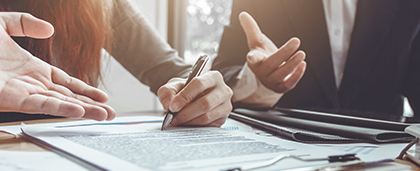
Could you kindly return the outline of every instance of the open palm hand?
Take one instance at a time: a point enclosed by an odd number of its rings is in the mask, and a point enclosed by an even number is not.
[[[112,120],[115,116],[115,111],[110,107],[104,104],[108,98],[106,94],[98,89],[90,86],[80,80],[70,76],[63,71],[33,56],[28,52],[17,45],[10,36],[26,36],[36,38],[48,38],[53,34],[54,30],[51,25],[28,14],[9,12],[0,12],[0,111],[20,112],[25,113],[41,113],[59,116],[72,117],[81,117],[99,120]]]

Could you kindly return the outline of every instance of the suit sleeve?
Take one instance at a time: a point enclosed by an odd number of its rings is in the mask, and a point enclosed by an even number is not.
[[[238,17],[241,11],[246,11],[252,15],[252,11],[251,7],[254,2],[249,0],[233,0],[232,11],[230,20],[230,24],[224,28],[224,32],[221,39],[219,51],[217,56],[213,64],[213,68],[219,71],[223,74],[225,81],[228,85],[232,87],[237,81],[236,77],[241,70],[244,65],[246,61],[246,55],[249,51],[247,44],[246,36],[239,22]]]
[[[120,63],[134,76],[140,81],[150,87],[150,90],[156,94],[158,88],[164,84],[173,77],[186,77],[190,70],[191,66],[185,63],[175,50],[171,48],[169,44],[163,40],[147,20],[141,12],[135,9],[125,0],[115,0],[113,14],[112,27],[113,31],[113,45],[111,50],[110,48],[111,55]]]
[[[407,71],[406,78],[403,89],[403,95],[407,97],[409,101],[414,112],[414,117],[407,120],[407,122],[415,122],[419,123],[420,121],[420,35],[419,30],[418,32],[412,43],[409,62]]]

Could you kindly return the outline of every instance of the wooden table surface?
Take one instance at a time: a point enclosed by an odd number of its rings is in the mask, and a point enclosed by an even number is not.
[[[26,140],[18,136],[4,132],[0,131],[0,150],[13,151],[50,151],[46,149],[45,149]],[[82,119],[58,118],[60,119],[47,119],[37,120],[25,121],[25,124],[29,125],[30,124],[51,123],[62,122],[75,121],[84,120]],[[402,159],[404,160],[400,160],[398,159],[394,162],[410,166],[412,170],[416,171],[420,171],[420,166],[411,161],[407,158]],[[146,112],[138,113],[134,112],[132,113],[127,113],[123,115],[118,115],[121,116],[137,116],[141,115],[148,116],[161,116],[164,114],[161,112]],[[9,122],[7,123],[0,123],[0,127],[1,126],[19,125],[21,122]],[[364,168],[360,168],[359,170],[364,170]],[[355,169],[350,169],[353,170]]]

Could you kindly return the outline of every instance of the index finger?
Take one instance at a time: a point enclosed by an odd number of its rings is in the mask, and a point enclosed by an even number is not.
[[[263,35],[256,21],[246,12],[241,12],[239,15],[239,17],[240,23],[246,35],[249,48],[253,48],[261,44],[262,43]]]
[[[194,101],[197,96],[198,96],[206,90],[216,85],[216,82],[209,78],[208,79],[209,75],[210,74],[206,73],[205,74],[198,77],[196,77],[179,92],[173,99],[170,106],[170,110],[173,112],[178,112],[188,104]]]
[[[185,83],[185,79],[177,78],[173,78],[166,84],[162,86],[158,89],[157,94],[163,106],[164,110],[168,110],[169,106],[171,101],[182,88]]]
[[[82,81],[73,77],[69,76],[68,74],[61,70],[53,66],[50,67],[52,67],[52,71],[51,75],[53,83],[61,85],[68,88],[69,89],[75,93],[86,96],[98,102],[104,103],[108,100],[108,96],[102,91],[98,89],[88,85]]]

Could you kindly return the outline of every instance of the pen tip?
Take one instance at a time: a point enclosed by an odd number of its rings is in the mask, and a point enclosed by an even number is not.
[[[167,128],[168,124],[169,125],[173,118],[173,115],[168,113],[165,117],[162,124],[161,131],[162,131]]]

